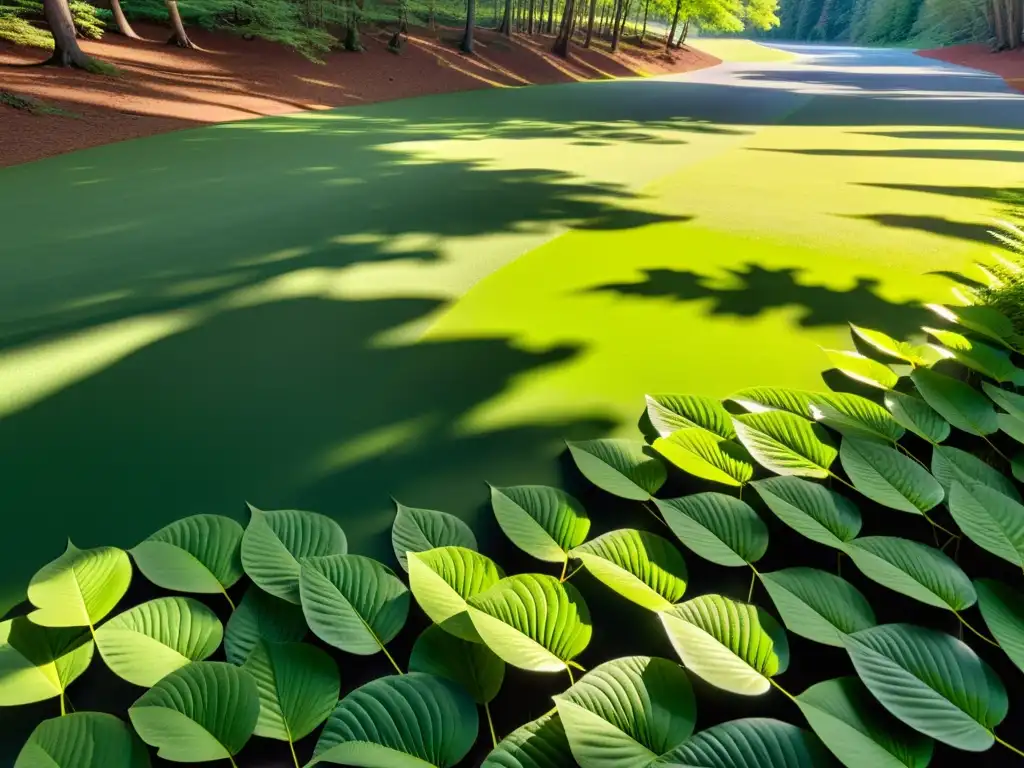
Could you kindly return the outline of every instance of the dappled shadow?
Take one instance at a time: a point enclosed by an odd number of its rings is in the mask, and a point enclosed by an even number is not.
[[[935,234],[950,238],[956,238],[971,242],[993,244],[993,239],[986,227],[975,223],[954,221],[938,216],[894,214],[865,214],[848,216],[852,218],[871,221],[884,226],[901,229],[910,229]]]
[[[862,136],[879,136],[909,140],[959,140],[975,142],[982,141],[1019,141],[1024,140],[1024,131],[981,131],[949,130],[903,130],[901,131],[863,131],[849,132],[852,134]]]
[[[1002,215],[1013,217],[1020,216],[1024,206],[1024,187],[984,187],[908,184],[860,183],[861,186],[908,191],[996,202],[1003,206]]]
[[[835,157],[851,157],[896,158],[942,160],[988,161],[1001,162],[1024,163],[1024,151],[972,149],[917,149],[895,150],[849,149],[840,148],[830,149],[809,149],[752,148],[751,151],[798,154],[812,156]]]

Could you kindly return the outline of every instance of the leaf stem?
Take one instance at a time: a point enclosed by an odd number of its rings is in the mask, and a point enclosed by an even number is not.
[[[403,675],[405,674],[385,647],[384,644],[378,641],[380,647],[384,654],[398,673],[398,674]]]
[[[925,464],[897,441],[893,441],[893,443],[896,447],[898,449],[909,458],[913,460],[926,469],[929,469]]]
[[[291,738],[289,738],[288,742],[295,768],[302,768],[300,763],[298,759],[294,748],[294,744]]]
[[[964,627],[966,628],[986,642],[996,647],[1001,647],[998,642],[995,641],[983,634],[973,627],[970,623],[965,620],[959,612],[953,611],[954,614]]]
[[[955,539],[959,539],[960,535],[953,532],[940,525],[927,515],[928,514],[922,513],[925,518],[934,528],[939,530]],[[936,544],[938,543],[936,539]]]
[[[491,714],[488,703],[485,702],[483,705],[492,741],[492,745],[496,748],[498,742],[495,731]]]
[[[572,668],[566,663],[566,668],[570,681],[570,686],[573,686],[575,683],[574,676],[572,672]]]
[[[660,515],[655,507],[651,505],[649,501],[642,501],[643,505],[646,510],[661,524],[667,527],[669,526]]]
[[[567,555],[563,563],[562,570],[559,579],[560,582],[565,582],[569,559]]]
[[[221,591],[224,597],[228,602],[232,612],[236,610],[236,605],[226,590],[222,586]]]
[[[1009,463],[1011,460],[986,436],[982,436],[982,438],[995,453],[1001,457],[1001,458]]]
[[[855,486],[850,483],[837,475],[833,473],[829,470],[827,470],[830,477],[836,480],[850,489],[854,491],[859,493]]]
[[[756,580],[758,575],[756,570],[751,566],[752,573],[748,592],[747,601],[749,604],[752,600]]]
[[[778,684],[773,678],[767,678],[772,686],[774,687],[782,693],[788,698],[795,703],[797,703],[797,701],[793,695],[792,695]]]
[[[230,754],[228,758],[228,759],[230,763],[233,768],[238,768],[238,767],[233,758]]]
[[[66,710],[65,695],[63,689],[60,694],[60,713],[62,717],[66,715]]]
[[[992,731],[991,734],[996,742],[1018,755],[1024,758],[1024,752],[1003,740],[997,735]]]
[[[564,583],[568,581],[585,566],[582,563],[579,565],[562,580]]]

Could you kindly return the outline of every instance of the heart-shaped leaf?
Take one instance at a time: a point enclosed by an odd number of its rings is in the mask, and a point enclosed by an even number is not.
[[[647,414],[656,431],[663,437],[685,428],[700,428],[725,439],[731,439],[735,437],[730,415],[720,401],[708,397],[684,394],[658,394],[645,396],[647,405]]]
[[[329,718],[318,741],[309,767],[324,762],[363,768],[380,768],[384,766],[399,768],[450,768],[460,762],[474,744],[479,730],[478,713],[473,700],[455,684],[436,676],[414,672],[379,678],[356,689],[343,698]]]
[[[392,527],[392,545],[397,559],[403,570],[408,571],[407,552],[422,552],[439,547],[448,546],[458,546],[473,550],[478,548],[477,541],[472,531],[464,521],[449,513],[434,510],[408,507],[395,501],[397,509],[396,517]]]
[[[785,411],[806,418],[812,418],[812,407],[814,400],[814,393],[808,391],[779,387],[754,387],[741,390],[731,395],[728,399],[740,405],[750,412],[755,413],[761,413],[773,410]]]
[[[620,768],[624,766],[647,766],[660,755],[680,744],[692,734],[696,718],[696,704],[688,676],[678,664],[667,659],[633,656],[613,660],[600,665],[587,673],[569,689],[555,697],[557,710],[576,761],[586,768]]]
[[[293,743],[303,738],[325,721],[337,705],[340,691],[339,673],[335,662],[326,652],[314,646],[300,642],[272,643],[260,641],[241,667],[253,676],[259,693],[259,716],[255,729],[257,736]]]
[[[405,624],[408,615],[410,598],[408,589],[389,568],[370,558],[358,555],[334,555],[307,559],[303,562],[300,579],[301,602],[307,623],[314,634],[329,645],[352,654],[371,655],[384,650],[384,646],[396,636]]]
[[[462,547],[442,547],[422,553],[411,554],[408,561],[410,589],[420,607],[434,623],[458,637],[471,642],[480,642],[480,638],[469,618],[467,600],[495,585],[504,575],[500,568],[486,556]]]
[[[655,440],[653,448],[675,466],[687,473],[699,478],[731,486],[742,486],[753,476],[753,467],[749,453],[739,444],[697,428],[680,429],[669,436]]]
[[[1020,420],[1024,420],[1024,395],[1020,395],[998,387],[987,382],[982,382],[982,388],[992,401],[1012,416]]]
[[[492,506],[499,526],[512,543],[531,556],[547,562],[566,563],[568,556],[568,551],[584,542],[590,527],[590,521],[580,503],[570,495],[558,489],[546,486],[526,485],[503,488],[491,487]]]
[[[65,690],[88,668],[93,656],[94,644],[87,630],[76,628],[45,628],[33,623],[23,616],[0,623],[0,707],[28,704],[63,695]]]
[[[826,394],[815,394],[813,398],[813,414],[815,419],[845,436],[887,443],[897,442],[904,434],[904,429],[885,408],[865,398],[856,395],[844,393],[830,393]]]
[[[821,485],[796,477],[776,477],[755,481],[752,485],[769,508],[784,523],[809,539],[833,548],[842,549],[844,544],[857,536],[861,529],[862,521],[858,509],[851,501]]]
[[[890,356],[900,359],[915,366],[927,365],[929,361],[921,348],[902,341],[897,340],[880,331],[860,327],[851,323],[850,327],[855,335],[879,351]]]
[[[226,625],[224,644],[227,661],[237,665],[242,665],[260,639],[270,642],[299,642],[307,635],[307,627],[301,606],[274,597],[253,586],[248,589],[237,609],[233,612]]]
[[[953,426],[974,435],[983,436],[997,431],[996,413],[990,401],[967,384],[963,382],[932,370],[923,368],[915,370],[910,376],[921,395],[928,404]]]
[[[998,413],[996,418],[999,430],[1008,435],[1019,443],[1024,443],[1024,420],[1018,419],[1010,414]]]
[[[858,382],[885,390],[892,389],[900,378],[890,367],[855,352],[838,350],[823,349],[833,366],[842,373]]]
[[[929,405],[922,398],[893,391],[885,392],[884,403],[896,422],[907,429],[934,444],[940,443],[947,439],[950,433],[950,425]]]
[[[42,722],[33,731],[14,764],[14,768],[148,768],[150,763],[148,751],[125,723],[111,714],[96,712],[79,712]]]
[[[46,565],[33,576],[28,587],[27,596],[36,609],[28,616],[33,623],[48,627],[92,627],[112,611],[128,589],[133,571],[126,551],[111,547],[80,550],[69,541],[65,552],[58,558]]]
[[[161,588],[181,592],[207,594],[224,593],[242,577],[243,573],[240,551],[243,529],[239,523],[227,517],[203,514],[181,519],[159,530],[130,551],[139,569],[147,579]]]
[[[876,625],[876,619],[873,610],[862,594],[851,584],[838,576],[813,568],[795,567],[759,575],[786,628],[793,633],[820,643],[842,647],[842,636]]]
[[[1016,369],[1007,353],[954,332],[926,327],[923,329],[943,345],[938,350],[943,357],[955,360],[966,367],[1001,383],[1012,381]]]
[[[556,713],[549,713],[520,727],[500,741],[484,761],[481,768],[568,768],[575,764],[561,721]]]
[[[671,643],[685,666],[695,674],[714,686],[740,695],[760,695],[770,688],[770,678],[784,671],[788,665],[789,649],[784,631],[768,614],[753,605],[735,601],[720,595],[704,595],[672,607],[659,615]]]
[[[966,328],[1003,344],[1012,339],[1016,333],[1012,322],[997,310],[981,305],[951,307],[934,304],[926,304],[925,306],[947,321],[958,324]]]
[[[955,481],[950,492],[948,505],[951,515],[966,535],[981,548],[1019,567],[1024,567],[1024,506],[985,485],[976,482],[965,485]]]
[[[1021,497],[1013,482],[989,465],[972,454],[962,450],[946,446],[937,446],[933,448],[931,467],[932,473],[948,495],[954,484],[958,482],[968,486],[976,482],[983,484],[1019,502]]]
[[[733,417],[739,439],[755,459],[763,466],[779,475],[794,475],[823,478],[829,476],[829,468],[838,453],[822,427],[794,414],[781,411],[770,411]]]
[[[540,574],[522,574],[504,578],[488,590],[469,599],[471,621],[484,643],[506,662],[519,668],[536,671],[560,671],[566,669],[570,661],[585,649],[591,640],[592,629],[589,611],[581,595],[571,584],[564,584],[554,577]]]
[[[165,597],[143,603],[110,619],[95,631],[96,644],[107,666],[120,677],[138,686],[149,687],[170,673],[190,663],[207,659],[217,650],[223,638],[223,626],[212,610],[196,600],[180,597]]]
[[[432,625],[421,634],[414,644],[409,661],[409,670],[435,675],[454,682],[463,689],[480,705],[486,705],[497,696],[503,683],[505,672],[505,663],[482,643],[466,641],[446,632],[436,625]]]
[[[347,539],[340,526],[333,520],[320,514],[296,510],[261,511],[250,505],[251,518],[242,540],[241,559],[246,572],[256,585],[270,594],[295,604],[300,604],[299,581],[302,559],[347,553]]]
[[[260,705],[257,684],[250,673],[236,666],[222,662],[198,662],[187,665],[165,677],[137,700],[129,710],[129,716],[136,731],[146,743],[158,749],[158,756],[174,762],[201,762],[227,759],[237,754],[249,740],[257,724]]]
[[[864,575],[883,586],[927,604],[957,612],[966,609],[976,602],[976,592],[967,576],[954,561],[938,549],[911,540],[895,537],[876,536],[858,538],[848,544],[845,551]]]
[[[580,472],[593,484],[609,493],[623,498],[642,501],[649,500],[660,488],[668,477],[665,467],[656,457],[650,455],[647,447],[642,441],[623,439],[600,439],[580,442],[567,442],[570,453]]]
[[[830,763],[827,753],[813,736],[790,724],[768,718],[747,718],[723,723],[697,733],[654,763],[649,768],[823,768]]]
[[[978,596],[978,605],[987,626],[1005,653],[1020,670],[1024,671],[1024,595],[1000,582],[988,579],[979,579],[974,582]]]
[[[1008,705],[1006,691],[993,670],[964,643],[944,633],[908,624],[890,624],[867,629],[844,638],[844,643],[858,675],[877,700],[892,714],[918,731],[957,748],[970,751],[984,751],[993,744],[992,729],[1007,715]]]
[[[729,566],[741,566],[758,561],[768,548],[768,530],[764,523],[749,505],[739,499],[716,492],[706,492],[679,498],[655,501],[666,523],[679,540],[698,556],[720,565]]]
[[[593,576],[622,596],[643,607],[656,611],[667,608],[680,599],[685,591],[687,580],[687,569],[681,554],[669,541],[652,533],[631,529],[620,529],[605,534],[574,549],[571,556],[580,560]]]
[[[916,514],[924,514],[942,501],[945,495],[943,488],[935,478],[917,462],[890,447],[869,441],[847,437],[841,442],[840,461],[855,488],[869,498],[887,507]]]
[[[934,744],[930,739],[908,728],[890,715],[872,697],[864,685],[856,677],[845,677],[822,682],[812,686],[796,697],[796,702],[814,732],[831,751],[849,768],[925,768],[931,760]]]

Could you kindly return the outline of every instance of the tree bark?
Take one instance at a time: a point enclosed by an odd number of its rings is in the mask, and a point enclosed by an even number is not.
[[[676,0],[675,8],[672,23],[668,34],[666,38],[666,51],[670,50],[672,46],[672,42],[675,36],[681,10],[682,0]]]
[[[462,51],[468,54],[473,54],[474,50],[474,32],[476,13],[476,0],[468,0],[467,9],[466,25],[464,35],[460,47]]]
[[[505,0],[504,15],[498,31],[508,37],[510,37],[512,33],[511,25],[512,23],[512,0]]]
[[[688,17],[684,22],[682,30],[676,47],[680,49],[685,42],[687,38],[690,27],[690,18]]]
[[[585,40],[583,46],[584,48],[588,48],[591,46],[594,28],[597,4],[597,0],[591,0],[589,6],[588,22],[587,24]]]
[[[172,26],[173,34],[168,41],[168,45],[175,45],[181,48],[190,49],[195,49],[196,47],[189,38],[184,28],[178,7],[177,0],[165,0],[166,5]]]
[[[131,39],[141,39],[139,35],[135,33],[133,29],[125,16],[119,0],[109,0],[110,8],[119,34]]]
[[[651,0],[646,0],[644,7],[643,26],[640,35],[640,42],[642,45],[645,39],[650,5]]]
[[[554,17],[554,0],[549,0],[548,7],[548,13],[546,30],[547,34],[552,34],[554,30],[553,15]]]
[[[528,9],[527,32],[531,37],[534,33],[535,15],[536,11],[535,0],[530,0]]]
[[[614,53],[617,51],[619,39],[619,28],[620,16],[623,9],[623,0],[616,0],[614,9],[612,25],[611,52]]]
[[[94,71],[97,67],[97,62],[82,51],[78,43],[74,22],[67,0],[43,0],[44,17],[54,39],[54,52],[45,64],[63,67],[72,67]]]
[[[565,4],[561,21],[559,33],[553,47],[553,52],[564,58],[568,58],[569,54],[575,8],[575,0],[565,0]]]

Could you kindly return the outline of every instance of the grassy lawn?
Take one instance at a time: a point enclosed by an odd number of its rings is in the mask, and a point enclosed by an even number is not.
[[[692,37],[687,39],[686,45],[713,55],[725,62],[788,62],[797,58],[794,54],[759,44],[750,40],[719,38],[708,38]]]

